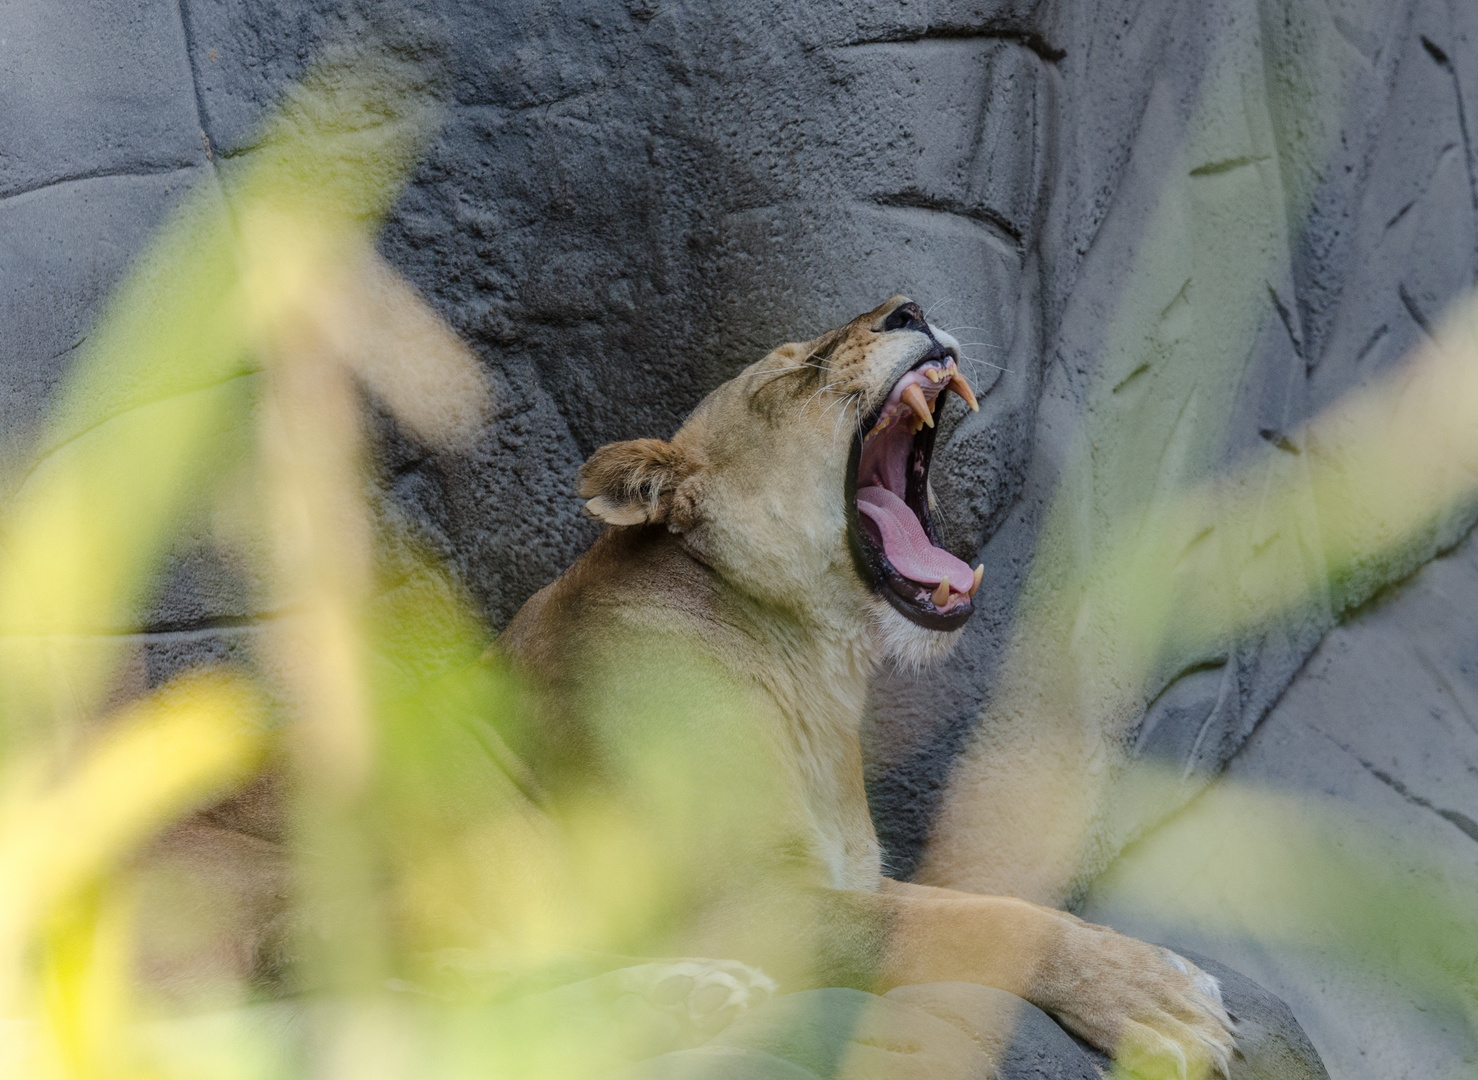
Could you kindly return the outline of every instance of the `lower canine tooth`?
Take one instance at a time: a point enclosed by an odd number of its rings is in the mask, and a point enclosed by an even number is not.
[[[932,595],[932,601],[936,607],[943,607],[948,601],[950,594],[950,586],[948,580],[940,581],[938,586]]]
[[[916,416],[927,426],[933,427],[934,423],[931,411],[922,391],[917,384],[911,384],[902,392],[901,400],[911,408]]]
[[[974,572],[973,583],[968,594],[973,597],[980,586],[983,579],[984,568],[983,564],[978,565]]]

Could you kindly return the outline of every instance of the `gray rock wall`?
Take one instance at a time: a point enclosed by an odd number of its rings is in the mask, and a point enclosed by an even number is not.
[[[903,863],[939,883],[1061,901],[1082,888],[1128,840],[1217,770],[1238,748],[1339,615],[1463,537],[1472,512],[1459,506],[1389,552],[1336,566],[1307,481],[1288,478],[1335,448],[1298,445],[1298,422],[1376,378],[1428,336],[1451,301],[1473,285],[1475,265],[1472,6],[1439,3],[1326,5],[1291,2],[1145,6],[1110,18],[1107,5],[1057,12],[1045,35],[1060,49],[1059,179],[1038,244],[1063,303],[1042,344],[1045,372],[1031,462],[1021,495],[982,549],[1000,617],[967,628],[966,658],[949,677],[893,688],[880,723],[878,798],[899,852],[917,851],[930,828],[937,841],[925,863]],[[1271,523],[1253,545],[1220,529],[1188,535],[1163,568],[1167,580],[1195,571],[1198,543],[1221,548],[1214,560],[1252,574],[1269,565],[1295,566],[1314,598],[1274,624],[1205,641],[1169,634],[1141,699],[1125,702],[1112,670],[1125,613],[1082,609],[1052,648],[1018,666],[1016,677],[1034,690],[1000,701],[1006,614],[1016,616],[1024,552],[1035,552],[1029,611],[1092,584],[1095,564],[1113,544],[1117,518],[1181,488],[1212,471],[1239,467],[1249,485],[1285,483],[1308,491],[1307,512]],[[1160,759],[1187,778],[1163,803],[1113,790],[1127,758]],[[1093,201],[1073,179],[1080,159],[1098,164]],[[1081,230],[1070,252],[1052,243],[1063,230]],[[1204,585],[1235,590],[1236,574]]]
[[[1048,507],[1066,489],[1090,555],[1096,514],[1127,495],[1188,482],[1274,446],[1294,455],[1297,422],[1386,370],[1424,337],[1478,269],[1473,125],[1478,123],[1478,9],[1464,0],[1228,0],[1151,4],[1114,0],[750,0],[372,3],[367,0],[9,0],[0,30],[0,438],[10,454],[23,448],[101,299],[186,189],[214,183],[219,162],[250,151],[257,119],[321,50],[376,39],[423,61],[445,121],[384,231],[381,248],[484,359],[500,410],[470,453],[437,457],[392,434],[385,457],[395,496],[458,569],[495,629],[593,538],[571,486],[578,462],[605,440],[670,433],[705,392],[782,340],[808,337],[903,290],[966,342],[972,381],[990,391],[978,416],[951,421],[936,480],[950,546],[988,564],[986,598],[946,676],[885,678],[869,737],[875,810],[898,873],[917,870],[953,765],[966,814],[970,777],[987,783],[1003,737],[990,718],[992,685]],[[1341,613],[1461,537],[1469,522],[1458,514],[1325,594],[1293,623],[1191,649],[1169,648],[1144,701],[1111,732],[1125,753],[1158,755],[1204,778],[1234,754]],[[204,549],[184,551],[168,588],[138,629],[156,680],[196,657],[237,651],[264,613],[230,567]],[[983,864],[971,880],[1064,895],[1169,807],[1094,826],[1083,864],[1042,882]],[[1074,448],[1087,430],[1108,440],[1084,470]]]
[[[1292,1007],[1334,1078],[1467,1077],[1478,1062],[1478,1033],[1462,1013],[1478,949],[1472,900],[1478,882],[1478,537],[1472,536],[1333,630],[1210,791],[1153,831],[1092,888],[1081,914],[1134,934],[1208,952],[1272,990]]]

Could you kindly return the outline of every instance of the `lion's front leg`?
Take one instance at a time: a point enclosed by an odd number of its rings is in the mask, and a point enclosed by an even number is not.
[[[883,966],[883,980],[891,985],[944,980],[974,981],[1008,990],[1056,1016],[1063,1025],[1144,1076],[1194,1080],[1214,1074],[1226,1076],[1234,1046],[1234,1024],[1222,1004],[1217,980],[1171,951],[1083,921],[1067,913],[1010,898],[979,896],[889,881],[880,895],[892,908],[893,927]]]

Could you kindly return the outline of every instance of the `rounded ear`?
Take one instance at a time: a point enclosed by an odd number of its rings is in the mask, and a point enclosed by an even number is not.
[[[677,487],[696,472],[697,466],[681,449],[663,440],[646,438],[609,444],[600,448],[587,460],[578,472],[578,493],[587,499],[585,509],[591,516],[608,524],[622,526],[659,523],[667,519]]]

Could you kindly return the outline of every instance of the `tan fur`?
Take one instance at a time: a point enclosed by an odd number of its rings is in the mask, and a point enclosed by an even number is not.
[[[698,465],[672,445],[657,439],[639,439],[602,447],[582,466],[578,478],[579,493],[588,499],[587,510],[592,516],[614,525],[655,524],[665,520],[678,486]]]
[[[285,796],[280,771],[271,770],[234,796],[168,830],[138,859],[137,882],[140,891],[137,957],[141,975],[153,989],[196,1006],[233,1000],[245,985],[266,989],[283,989],[288,964],[290,867],[283,841]]]
[[[598,707],[611,654],[641,639],[696,652],[740,687],[749,734],[780,786],[764,798],[766,813],[785,817],[778,835],[804,853],[809,875],[780,879],[776,889],[804,889],[790,904],[816,912],[806,934],[827,954],[817,971],[877,988],[937,980],[975,981],[1012,991],[1057,1015],[1068,1028],[1151,1073],[1183,1076],[1225,1071],[1233,1041],[1213,980],[1169,952],[1020,899],[976,896],[891,881],[883,875],[879,845],[868,813],[858,734],[873,669],[884,659],[920,664],[946,653],[954,636],[921,629],[893,610],[858,575],[847,545],[846,471],[855,427],[932,344],[914,330],[883,331],[884,319],[907,299],[897,296],[846,326],[807,343],[784,345],[708,395],[670,442],[642,439],[601,448],[581,472],[581,489],[591,513],[612,526],[572,568],[527,603],[499,643],[545,692],[552,741],[573,767],[600,770],[601,747],[621,740],[621,717]]]

